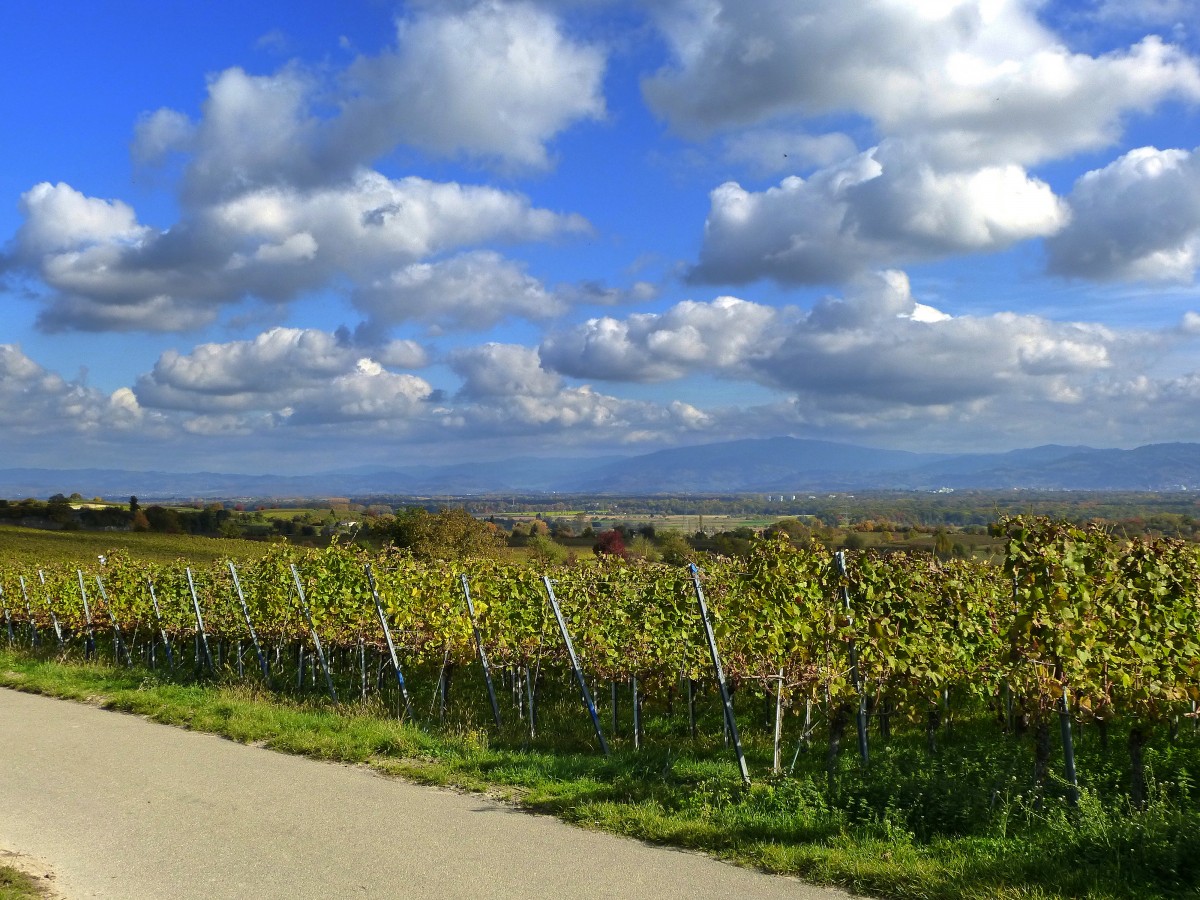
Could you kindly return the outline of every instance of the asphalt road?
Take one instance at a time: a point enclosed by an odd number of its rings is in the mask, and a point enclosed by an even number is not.
[[[693,853],[667,849],[566,825],[548,817],[530,815],[482,798],[390,780],[363,768],[293,757],[78,704],[0,689],[0,848],[43,860],[54,867],[56,886],[67,898],[155,898],[343,898],[626,898],[790,898],[794,900],[844,900],[849,894],[734,867]]]

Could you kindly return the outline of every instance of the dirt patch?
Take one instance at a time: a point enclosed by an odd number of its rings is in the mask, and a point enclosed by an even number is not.
[[[52,866],[40,859],[10,851],[0,849],[0,866],[6,866],[24,873],[33,879],[45,900],[67,900],[66,895],[57,888],[57,876]]]

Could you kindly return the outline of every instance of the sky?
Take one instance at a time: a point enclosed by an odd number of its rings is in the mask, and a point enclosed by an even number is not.
[[[143,0],[12,2],[0,11],[0,466],[295,473],[509,458],[638,454],[674,446],[783,435],[920,451],[998,451],[1050,443],[1121,447],[1200,438],[1200,0],[550,0],[467,2]]]

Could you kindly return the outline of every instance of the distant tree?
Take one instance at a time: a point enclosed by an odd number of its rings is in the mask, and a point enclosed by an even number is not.
[[[615,556],[625,560],[628,556],[628,552],[626,548],[624,537],[620,530],[614,528],[599,535],[593,548],[594,553],[598,556]]]
[[[813,539],[811,529],[796,518],[784,518],[775,522],[764,531],[768,537],[784,533],[795,546],[802,547],[810,545]]]
[[[568,554],[566,549],[548,536],[539,534],[529,540],[526,547],[532,561],[541,565],[557,565],[566,561]]]
[[[855,531],[849,531],[846,535],[843,545],[846,550],[863,550],[867,545],[867,541],[862,533]]]
[[[173,509],[155,505],[144,509],[145,517],[148,521],[150,530],[166,533],[177,534],[185,531],[182,521],[178,512]]]
[[[411,507],[394,517],[382,517],[373,523],[372,531],[402,549],[407,549],[420,558],[433,559],[451,559],[489,557],[495,557],[503,545],[503,538],[499,529],[493,524],[477,519],[463,509],[440,510],[434,514],[422,507]]]
[[[132,495],[129,499],[129,509],[130,513],[135,514],[139,511],[140,505],[137,497]]]
[[[697,553],[680,532],[671,530],[658,532],[657,537],[658,548],[664,562],[673,565],[684,565],[695,561]]]
[[[943,528],[939,528],[935,535],[934,548],[936,555],[940,557],[947,557],[952,553],[953,545],[952,539],[947,531]]]
[[[645,535],[639,533],[633,537],[627,548],[629,556],[655,561],[661,560],[661,553],[656,543],[651,539]]]
[[[63,527],[78,526],[78,522],[75,512],[71,507],[65,495],[59,493],[50,497],[46,510],[47,517],[53,522]]]

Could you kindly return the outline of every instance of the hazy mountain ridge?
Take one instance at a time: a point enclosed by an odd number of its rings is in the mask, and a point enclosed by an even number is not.
[[[361,467],[347,471],[291,476],[262,474],[140,472],[100,469],[59,470],[28,468],[0,469],[0,497],[46,497],[54,493],[115,498],[136,495],[143,499],[292,498],[394,494],[415,496],[520,492],[639,494],[688,493],[764,493],[824,490],[936,490],[942,488],[1077,490],[1165,490],[1200,489],[1200,443],[1153,444],[1129,450],[1050,445],[990,454],[936,454],[878,449],[831,442],[781,437],[700,445],[623,458],[524,458],[442,466]]]

